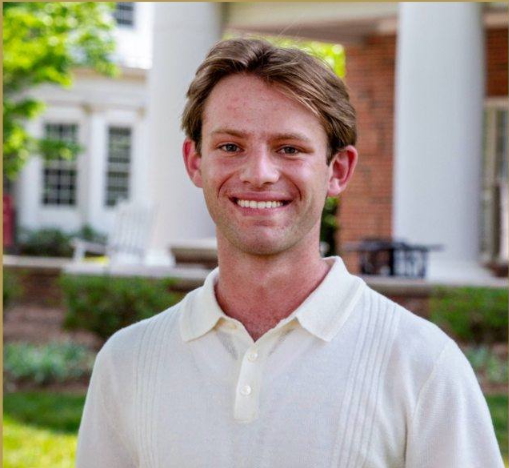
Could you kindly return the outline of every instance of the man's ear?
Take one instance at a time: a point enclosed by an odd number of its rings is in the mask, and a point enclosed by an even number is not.
[[[201,161],[202,163],[201,155],[198,153],[195,142],[188,138],[186,138],[183,144],[182,149],[183,156],[186,169],[189,176],[196,187],[202,188],[203,186],[201,174]]]
[[[358,154],[356,149],[353,145],[349,145],[335,154],[329,165],[329,176],[327,196],[334,197],[338,195],[345,190],[346,187],[352,176],[358,160]]]

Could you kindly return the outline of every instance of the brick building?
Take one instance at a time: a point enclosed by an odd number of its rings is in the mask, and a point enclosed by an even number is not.
[[[74,165],[75,177],[70,187],[50,186],[48,169],[58,178],[63,168],[49,167],[34,157],[23,172],[16,189],[20,224],[25,227],[57,226],[71,231],[86,223],[100,230],[110,230],[114,206],[119,198],[154,201],[160,206],[149,260],[154,263],[167,262],[168,245],[175,241],[213,236],[214,232],[200,193],[188,180],[180,160],[181,132],[178,125],[186,87],[206,52],[225,32],[279,34],[338,43],[345,47],[347,66],[346,80],[359,116],[359,164],[353,181],[341,200],[339,244],[371,237],[402,237],[412,242],[444,245],[444,250],[431,256],[430,276],[436,279],[459,276],[483,278],[489,274],[484,265],[507,263],[508,253],[507,185],[508,131],[507,49],[508,5],[501,3],[408,4],[388,3],[140,3],[117,3],[122,13],[118,28],[119,62],[125,73],[116,82],[80,71],[73,91],[46,87],[35,92],[49,104],[47,113],[31,125],[34,133],[54,132],[74,136],[88,148]],[[119,169],[112,164],[113,151],[120,146],[124,163]],[[357,263],[353,253],[344,256],[354,271]],[[66,199],[64,191],[77,193],[72,200]]]

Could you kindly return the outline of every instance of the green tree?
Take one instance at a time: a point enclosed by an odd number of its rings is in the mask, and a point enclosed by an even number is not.
[[[25,130],[27,120],[33,119],[44,110],[44,104],[30,96],[30,91],[41,84],[53,84],[70,87],[73,81],[73,69],[77,67],[87,67],[112,77],[119,71],[110,58],[115,49],[115,43],[112,33],[114,22],[111,13],[115,3],[85,2],[5,2],[3,6],[3,89],[4,93],[3,114],[3,154],[4,174],[14,180],[31,155],[38,154],[48,159],[55,158],[73,158],[80,150],[78,145],[47,139],[36,139]]]
[[[345,73],[345,52],[343,46],[339,44],[327,43],[302,39],[287,38],[279,37],[269,37],[265,36],[263,37],[272,43],[282,47],[295,47],[305,51],[310,54],[323,60],[329,65],[338,76],[344,77]]]

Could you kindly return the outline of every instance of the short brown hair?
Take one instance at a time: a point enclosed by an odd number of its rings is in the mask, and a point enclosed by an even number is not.
[[[314,113],[320,119],[328,138],[329,154],[327,158],[327,164],[334,154],[347,145],[354,145],[357,137],[355,111],[349,100],[349,95],[343,82],[326,63],[298,49],[277,47],[264,40],[254,39],[231,39],[221,41],[214,46],[198,69],[187,93],[187,100],[182,117],[182,127],[187,137],[194,141],[200,151],[203,114],[206,101],[212,90],[222,78],[236,74],[249,74],[261,78],[268,84],[278,86],[284,94],[302,104]]]

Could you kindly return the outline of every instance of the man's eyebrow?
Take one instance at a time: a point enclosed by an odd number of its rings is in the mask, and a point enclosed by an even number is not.
[[[303,134],[299,133],[291,132],[281,133],[269,134],[270,139],[275,140],[297,140],[309,143],[311,143],[311,139]],[[219,134],[226,134],[242,138],[249,136],[249,132],[225,128],[220,128],[211,132],[212,136]]]
[[[211,132],[211,136],[213,136],[219,134],[226,134],[239,137],[244,137],[248,135],[248,133],[246,132],[241,131],[232,129],[224,128],[220,128]]]
[[[288,133],[284,133],[276,134],[272,135],[272,138],[276,140],[297,140],[308,143],[311,143],[312,140],[308,137],[300,133],[296,133],[290,132]]]

